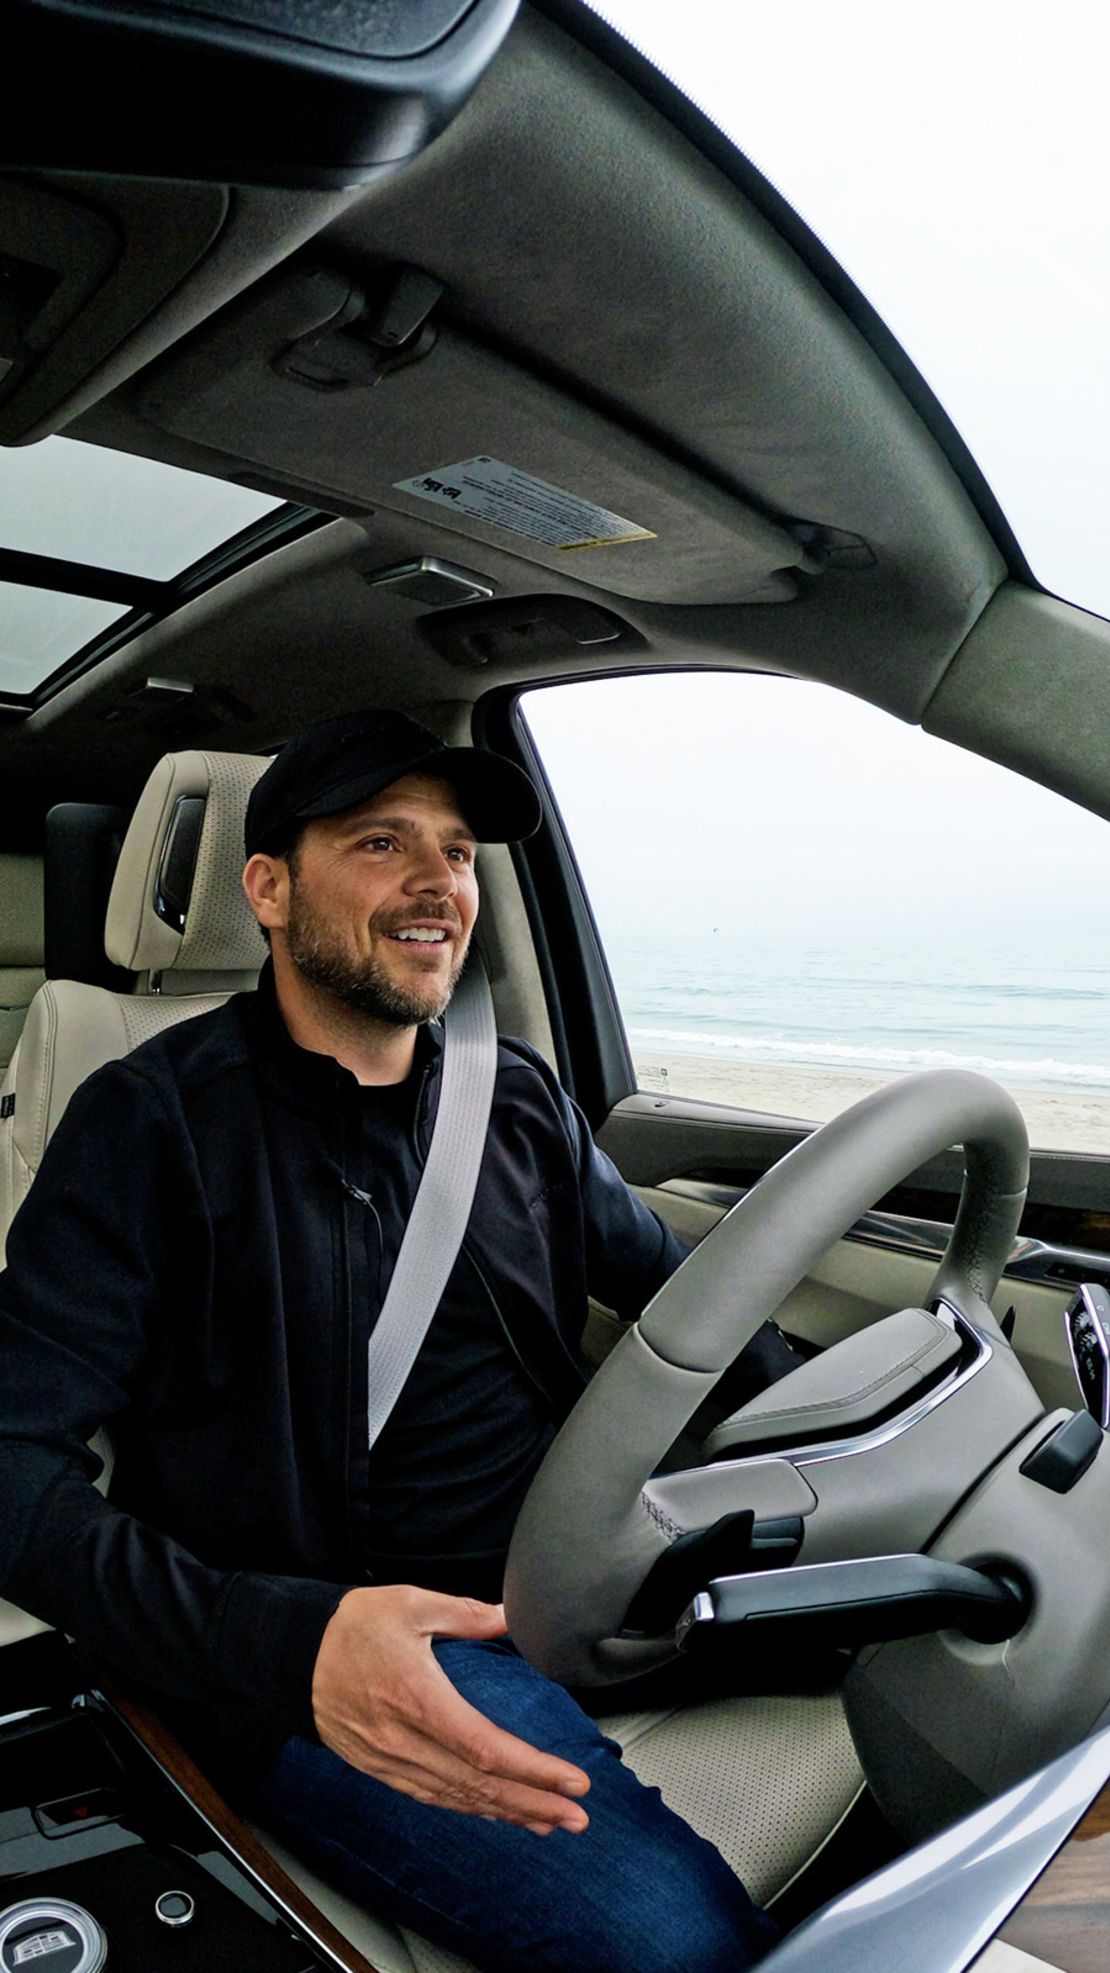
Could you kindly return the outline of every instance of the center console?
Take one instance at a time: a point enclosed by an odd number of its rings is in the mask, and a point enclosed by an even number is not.
[[[316,1973],[365,1963],[331,1950],[252,1870],[210,1817],[145,1745],[123,1715],[82,1680],[73,1655],[59,1638],[48,1634],[0,1652],[0,1973],[191,1973]]]

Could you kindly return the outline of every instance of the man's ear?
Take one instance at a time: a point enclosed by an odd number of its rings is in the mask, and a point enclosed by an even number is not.
[[[289,887],[289,873],[285,858],[258,852],[249,859],[243,871],[242,884],[249,905],[258,923],[267,930],[284,929],[287,923]]]

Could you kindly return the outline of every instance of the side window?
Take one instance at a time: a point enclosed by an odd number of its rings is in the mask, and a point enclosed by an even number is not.
[[[1110,824],[1027,780],[826,687],[762,675],[685,671],[534,689],[521,703],[590,893],[641,1087],[822,1122],[892,1076],[937,1066],[975,1069],[1006,1085],[1020,1100],[1034,1146],[1110,1155]]]

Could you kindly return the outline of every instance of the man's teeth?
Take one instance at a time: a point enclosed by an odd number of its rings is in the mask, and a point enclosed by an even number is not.
[[[439,943],[445,941],[447,936],[446,932],[442,930],[419,928],[411,928],[392,935],[395,939],[428,943]]]

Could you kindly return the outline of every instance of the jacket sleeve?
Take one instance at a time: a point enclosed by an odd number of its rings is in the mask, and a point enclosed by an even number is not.
[[[626,1321],[634,1321],[692,1250],[633,1192],[608,1156],[595,1144],[584,1115],[572,1101],[567,1103],[577,1137],[585,1218],[587,1266],[590,1294]]]
[[[65,1631],[124,1675],[168,1697],[202,1709],[238,1701],[256,1729],[277,1741],[312,1728],[311,1679],[320,1637],[346,1586],[207,1566],[174,1540],[103,1498],[94,1485],[102,1464],[87,1445],[92,1433],[119,1418],[134,1400],[153,1327],[165,1313],[175,1281],[204,1247],[204,1197],[149,1078],[125,1062],[98,1071],[73,1097],[9,1234],[7,1267],[0,1277],[0,1590],[30,1613]]]
[[[611,1161],[595,1144],[584,1115],[555,1082],[565,1123],[574,1143],[585,1210],[589,1292],[627,1322],[635,1319],[693,1249],[674,1235],[630,1189]],[[772,1320],[767,1320],[750,1338],[717,1386],[716,1398],[726,1412],[740,1407],[758,1393],[799,1367],[805,1358]]]
[[[583,1210],[588,1292],[623,1320],[634,1320],[691,1251],[634,1193],[609,1157],[596,1145],[584,1114],[563,1088],[543,1058],[525,1043],[513,1044],[540,1072],[559,1112],[574,1163]]]

